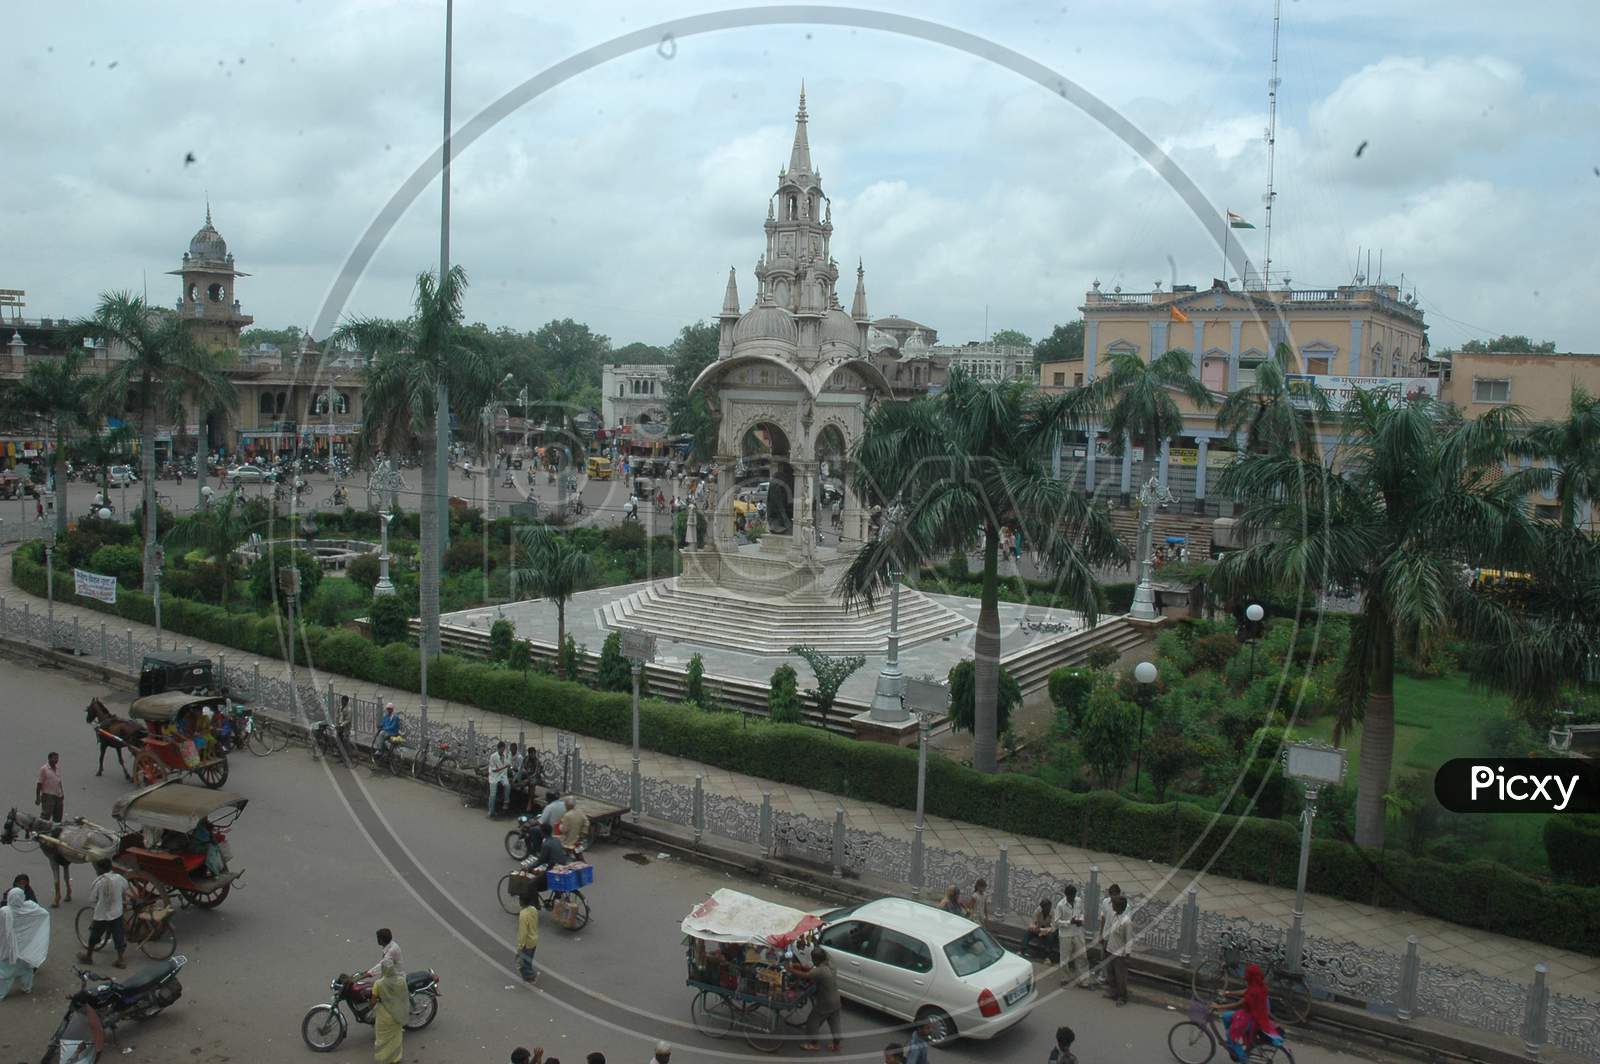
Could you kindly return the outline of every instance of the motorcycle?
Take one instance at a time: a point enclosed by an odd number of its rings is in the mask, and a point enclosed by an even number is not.
[[[344,1013],[345,1007],[358,1022],[370,1025],[374,1022],[370,977],[342,974],[331,981],[333,996],[329,1003],[314,1005],[302,1019],[302,1038],[309,1047],[316,1052],[333,1052],[348,1035],[348,1022]],[[432,969],[407,973],[405,978],[410,1000],[409,1016],[403,1026],[408,1031],[422,1030],[432,1023],[437,1013],[440,981]]]
[[[43,1064],[94,1064],[103,1048],[105,1035],[126,1019],[148,1020],[176,1002],[183,993],[176,974],[187,964],[186,956],[178,955],[167,960],[147,965],[125,980],[114,980],[75,966],[74,970],[80,981],[80,989],[69,997],[69,1006],[54,1034],[43,1058]]]

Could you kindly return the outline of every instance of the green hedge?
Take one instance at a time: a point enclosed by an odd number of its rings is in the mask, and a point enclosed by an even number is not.
[[[1076,794],[1027,775],[983,774],[937,755],[928,764],[927,813],[1013,833],[1292,889],[1298,860],[1298,830],[1289,822],[1215,815],[1188,803],[1145,804],[1105,791]],[[1315,893],[1362,903],[1408,909],[1458,923],[1578,952],[1600,955],[1600,888],[1548,884],[1486,861],[1457,865],[1319,839],[1313,843],[1309,877]],[[910,809],[915,803],[916,753],[912,749],[851,740],[807,726],[745,721],[745,717],[648,699],[641,704],[641,742],[652,750],[850,799]],[[445,655],[430,668],[431,696],[621,744],[631,742],[630,696]],[[419,689],[417,650],[402,643],[379,647],[356,633],[308,626],[304,638],[319,669],[410,691]],[[163,603],[163,622],[172,630],[266,656],[280,656],[280,625],[272,619],[225,613],[216,607],[178,600]],[[22,590],[44,594],[44,573],[36,552],[25,547],[13,558],[13,579]],[[114,606],[81,599],[80,604],[143,623],[151,619],[147,596],[124,590]]]

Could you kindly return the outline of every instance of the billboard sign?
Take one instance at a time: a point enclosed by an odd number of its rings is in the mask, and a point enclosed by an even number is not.
[[[1438,399],[1439,383],[1438,378],[1362,377],[1288,374],[1285,379],[1294,404],[1301,409],[1310,409],[1313,405],[1310,397],[1313,389],[1320,390],[1327,398],[1330,412],[1341,413],[1356,391],[1385,391],[1396,397],[1408,399]]]

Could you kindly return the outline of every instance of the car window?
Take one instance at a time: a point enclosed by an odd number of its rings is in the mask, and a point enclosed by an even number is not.
[[[870,957],[875,953],[881,930],[878,926],[861,921],[850,921],[827,928],[821,936],[822,944],[831,949],[837,949],[857,956]]]
[[[957,976],[966,976],[974,974],[990,966],[1004,956],[1004,951],[983,928],[976,928],[969,933],[945,945],[944,952]]]
[[[932,953],[926,944],[916,939],[889,929],[883,929],[878,942],[875,959],[883,963],[923,974],[932,970]]]

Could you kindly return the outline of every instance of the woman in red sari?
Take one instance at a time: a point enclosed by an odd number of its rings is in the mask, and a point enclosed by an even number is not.
[[[1258,1040],[1282,1041],[1282,1034],[1272,1019],[1268,993],[1262,969],[1257,964],[1248,964],[1245,970],[1245,989],[1239,998],[1218,1003],[1229,1011],[1223,1011],[1223,1024],[1228,1037],[1230,1053],[1236,1061],[1245,1061],[1250,1049]]]

